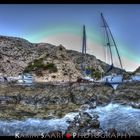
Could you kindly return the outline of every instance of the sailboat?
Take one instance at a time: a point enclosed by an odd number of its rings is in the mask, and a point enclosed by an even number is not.
[[[119,52],[115,41],[112,33],[102,13],[101,12],[101,17],[103,25],[104,26],[102,26],[105,32],[105,46],[108,51],[109,48],[109,52],[111,57],[111,62],[110,66],[107,70],[104,75],[106,75],[98,81],[103,82],[104,82],[108,84],[115,85],[113,84],[117,85],[123,82],[123,74],[121,74],[121,73],[123,69],[121,58],[119,54]],[[114,67],[113,55],[112,51],[113,47],[115,47],[115,51],[116,51],[119,62],[120,68],[120,74],[115,73],[111,73],[111,75],[108,75]]]
[[[88,67],[87,69],[87,64],[85,64],[86,58],[86,29],[84,24],[83,26],[83,35],[82,50],[82,59],[81,68],[81,72],[83,76],[81,79],[84,81],[88,81],[91,82],[96,81],[92,78],[91,77],[91,71]]]

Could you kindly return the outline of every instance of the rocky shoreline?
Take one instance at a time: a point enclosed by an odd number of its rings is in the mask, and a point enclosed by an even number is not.
[[[30,115],[33,117],[45,118],[50,117],[48,118],[58,117],[62,117],[66,114],[70,112],[74,112],[78,110],[81,106],[88,106],[91,108],[93,108],[100,105],[106,105],[111,102],[116,103],[131,105],[131,106],[136,108],[140,108],[140,83],[133,83],[123,84],[119,86],[118,86],[117,90],[115,90],[111,87],[107,85],[99,84],[76,83],[72,85],[52,85],[38,84],[30,86],[14,85],[9,84],[7,85],[0,85],[0,100],[1,110],[0,117],[1,119],[6,117],[6,119],[11,118],[9,119],[16,118],[17,115],[21,114],[21,117],[29,117]],[[13,110],[12,108],[14,108],[14,112]]]
[[[75,137],[85,138],[89,137],[87,138],[116,138],[120,136],[123,137],[131,137],[128,132],[121,133],[117,132],[117,130],[113,128],[111,128],[107,130],[103,130],[100,125],[100,121],[98,120],[99,116],[95,114],[93,115],[92,115],[87,112],[82,110],[83,111],[79,111],[79,114],[75,116],[73,121],[71,122],[70,123],[70,124],[65,133],[67,136],[67,133],[70,134]]]
[[[140,83],[138,82],[136,83],[125,83],[121,85],[115,90],[110,86],[102,84],[96,83],[92,84],[86,83],[76,83],[69,85],[65,85],[37,84],[29,86],[18,85],[10,84],[0,85],[0,120],[23,120],[28,118],[51,119],[60,118],[64,117],[67,113],[74,112],[79,112],[79,115],[76,116],[73,122],[69,122],[70,124],[66,133],[74,131],[80,134],[84,132],[87,133],[91,132],[97,134],[114,133],[118,133],[113,128],[107,132],[104,132],[100,127],[100,123],[96,115],[92,117],[86,113],[80,110],[93,109],[99,106],[104,106],[110,103],[117,103],[122,104],[129,105],[135,108],[140,108]],[[80,120],[75,120],[78,119]]]

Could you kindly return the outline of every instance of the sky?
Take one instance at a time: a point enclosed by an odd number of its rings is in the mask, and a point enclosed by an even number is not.
[[[72,50],[81,51],[82,47],[82,29],[84,24],[86,26],[87,42],[87,53],[91,54],[104,61],[110,64],[110,58],[105,46],[104,45],[103,33],[101,25],[101,18],[100,13],[102,12],[111,30],[115,40],[122,60],[123,68],[128,71],[134,71],[140,64],[140,56],[139,58],[140,50],[140,4],[4,4],[0,4],[0,35],[12,36],[24,38],[33,43],[45,42],[50,44],[59,45],[61,44],[68,49]],[[113,59],[115,66],[120,67],[118,59],[114,50]]]

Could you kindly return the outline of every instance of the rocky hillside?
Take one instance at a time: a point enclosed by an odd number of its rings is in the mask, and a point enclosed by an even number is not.
[[[14,37],[0,36],[0,72],[2,75],[11,76],[15,76],[22,72],[24,72],[23,71],[27,65],[27,64],[33,60],[38,57],[50,48],[53,46],[49,44],[33,44],[24,39]]]
[[[94,55],[86,54],[86,57],[82,60],[84,61],[84,65],[87,67],[90,67],[94,72],[93,76],[98,78],[98,75],[100,75],[102,71],[102,74],[105,74],[110,67],[111,66],[106,63],[96,58]],[[72,59],[75,64],[78,70],[79,68],[80,72],[81,70],[82,54],[79,52],[72,50],[67,50],[68,55],[71,59],[72,57]],[[116,67],[115,67],[107,74],[116,73],[126,73],[126,71],[124,71]]]
[[[69,56],[68,57],[67,51],[61,44],[60,46],[56,46],[49,50],[45,52],[43,53],[45,54],[40,55],[40,57],[34,60],[30,63],[29,62],[28,67],[25,68],[24,72],[30,72],[35,75],[36,78],[34,79],[37,81],[61,81],[59,80],[68,81],[70,77],[72,81],[73,80],[76,80],[78,76],[82,76],[81,75],[80,71],[76,68],[75,64]]]
[[[28,72],[32,73],[35,77],[35,80],[38,81],[44,82],[45,81],[58,81],[60,80],[67,81],[70,79],[76,81],[77,77],[82,76],[81,69],[81,62],[84,61],[86,66],[90,69],[92,70],[92,76],[97,79],[100,78],[102,72],[103,73],[108,69],[109,65],[97,59],[95,56],[87,54],[84,60],[82,58],[82,54],[79,52],[70,50],[66,50],[64,46],[61,45],[57,46],[45,43],[31,43],[24,39],[15,37],[0,36],[0,71],[1,75],[12,76],[16,76],[20,73],[24,72]],[[115,68],[114,68],[112,72],[119,72],[120,70],[121,69]]]

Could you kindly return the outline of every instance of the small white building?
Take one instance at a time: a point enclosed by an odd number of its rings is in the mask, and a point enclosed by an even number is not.
[[[32,74],[26,73],[23,74],[23,73],[19,75],[18,78],[18,82],[21,83],[29,83],[29,84],[33,83],[33,78]]]
[[[29,84],[33,83],[33,78],[32,74],[26,73],[22,74],[18,74],[20,75],[16,77],[10,76],[12,77],[2,76],[0,74],[0,83],[9,82],[15,82],[19,83],[23,83],[27,84],[25,83]]]

